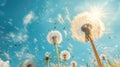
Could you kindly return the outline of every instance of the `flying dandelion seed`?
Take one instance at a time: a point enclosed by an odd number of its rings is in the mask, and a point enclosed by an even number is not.
[[[47,39],[49,43],[54,45],[56,50],[56,52],[58,63],[58,67],[60,67],[60,60],[58,48],[58,43],[59,45],[62,41],[62,35],[59,31],[55,30],[56,31],[52,31],[48,33],[47,38]]]
[[[7,59],[11,59],[9,54],[5,52],[4,51],[4,55]]]
[[[35,63],[31,60],[25,60],[22,65],[22,67],[36,67]]]
[[[77,62],[76,61],[72,61],[71,64],[71,66],[69,67],[77,67]]]
[[[64,23],[64,19],[61,14],[58,14],[58,20],[62,25]]]
[[[84,41],[82,42],[86,41],[84,42],[90,41],[92,47],[97,61],[98,63],[98,67],[103,67],[103,66],[100,59],[95,46],[93,40],[94,40],[101,37],[102,33],[103,29],[104,31],[103,25],[100,19],[96,18],[98,19],[94,18],[93,17],[91,14],[91,13],[86,12],[82,14],[80,14],[76,16],[75,17],[72,22],[72,28],[71,26],[72,36],[78,40],[79,41]]]
[[[85,39],[85,34],[81,29],[81,27],[85,24],[91,24],[92,26],[92,30],[91,31],[92,35],[95,35],[91,37],[94,39],[92,40],[96,40],[96,39],[101,37],[103,33],[104,29],[104,27],[102,23],[99,19],[95,19],[93,20],[88,12],[87,12],[80,14],[74,17],[74,21],[73,19],[72,24],[71,30],[72,32],[72,37],[76,38],[77,40],[85,42],[83,41],[85,41],[84,37]]]

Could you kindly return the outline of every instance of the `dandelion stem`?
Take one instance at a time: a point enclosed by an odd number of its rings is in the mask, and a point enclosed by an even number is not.
[[[103,67],[102,63],[101,62],[98,54],[96,48],[92,39],[91,31],[92,29],[92,25],[90,24],[84,24],[81,28],[82,31],[86,33],[85,34],[86,41],[90,41],[92,47],[97,61],[98,63],[98,67]]]
[[[72,63],[72,67],[76,67],[76,64],[74,63]]]
[[[58,62],[58,67],[60,67],[60,59],[58,49],[58,45],[55,45],[57,58]]]
[[[64,61],[64,67],[67,67],[66,61]]]
[[[47,63],[47,67],[51,67],[49,65],[49,60]]]
[[[96,59],[98,63],[98,67],[103,67],[102,63],[101,62],[98,54],[93,41],[91,37],[89,36],[88,36],[93,49]]]

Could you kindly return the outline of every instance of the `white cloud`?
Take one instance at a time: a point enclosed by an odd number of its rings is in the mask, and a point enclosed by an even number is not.
[[[25,25],[29,25],[27,24],[31,23],[31,21],[34,17],[34,14],[31,10],[25,17],[23,21]]]
[[[33,54],[31,54],[27,53],[26,56],[27,58],[31,58],[31,59],[35,57]]]
[[[9,38],[10,36],[14,42],[24,42],[28,39],[28,35],[25,33],[20,32],[16,34],[12,33],[9,34]]]
[[[26,42],[29,36],[28,35],[26,29],[21,29],[20,31],[16,33],[14,32],[10,32],[8,35],[8,36],[11,40],[12,41],[21,43]]]
[[[28,35],[26,34],[19,33],[17,37],[18,41],[26,41],[28,37]]]
[[[25,52],[30,49],[27,48],[29,47],[23,47],[20,52],[15,52],[15,53],[19,60],[20,60],[24,57],[31,59],[35,57],[33,54],[27,53]]]
[[[10,67],[9,61],[4,61],[0,59],[0,67]]]
[[[14,38],[15,36],[15,34],[11,32],[9,35],[10,37]]]
[[[50,62],[50,66],[53,67],[57,67],[57,64],[51,63]]]

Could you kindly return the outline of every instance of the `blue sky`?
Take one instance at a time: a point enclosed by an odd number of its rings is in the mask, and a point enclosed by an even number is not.
[[[62,33],[63,39],[63,40],[59,47],[59,52],[63,50],[69,50],[71,54],[71,59],[67,61],[69,66],[70,62],[74,60],[78,63],[78,67],[82,66],[86,66],[86,62],[92,66],[91,60],[95,59],[91,46],[89,42],[85,43],[77,41],[77,40],[72,38],[71,29],[71,25],[70,20],[73,20],[76,15],[90,10],[88,9],[93,6],[97,6],[101,8],[105,13],[106,17],[101,19],[104,24],[105,28],[104,34],[103,34],[101,38],[100,38],[95,41],[95,45],[99,54],[103,54],[107,55],[109,60],[114,61],[119,61],[120,59],[120,48],[119,50],[120,44],[120,33],[119,29],[120,25],[120,0],[0,0],[0,58],[5,61],[9,60],[10,64],[10,67],[20,67],[22,62],[27,59],[31,59],[35,61],[37,67],[45,67],[45,60],[44,62],[45,54],[46,52],[50,52],[50,56],[52,57],[51,62],[56,64],[57,63],[55,51],[55,47],[54,46],[49,44],[47,41],[46,37],[49,31],[54,30],[58,30]],[[64,20],[64,22],[60,22],[58,19],[58,15],[61,15]],[[69,19],[65,17],[69,15]]]

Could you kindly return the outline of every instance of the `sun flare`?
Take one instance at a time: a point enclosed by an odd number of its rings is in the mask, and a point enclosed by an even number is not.
[[[97,6],[92,6],[94,7],[90,7],[90,11],[89,12],[92,18],[96,19],[100,19],[105,18],[105,11],[101,8]]]

